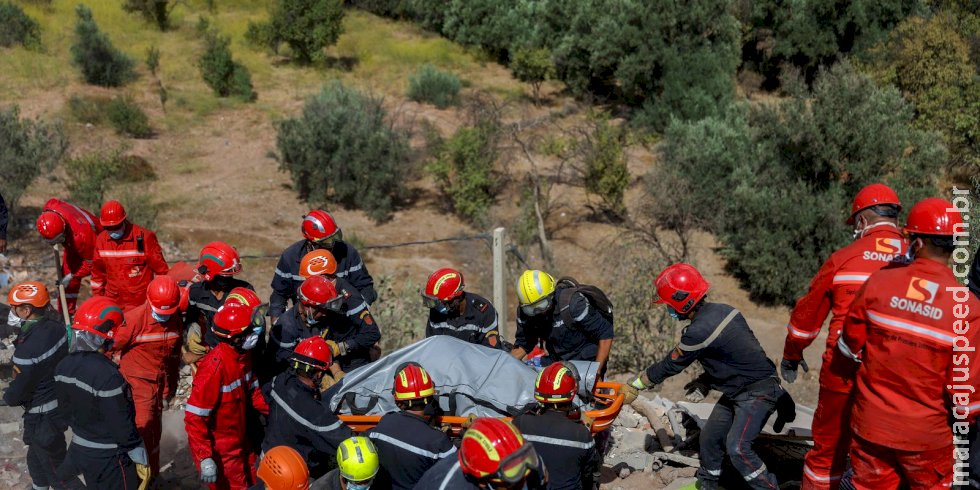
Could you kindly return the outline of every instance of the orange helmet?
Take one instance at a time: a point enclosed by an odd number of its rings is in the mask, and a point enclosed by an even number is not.
[[[288,359],[293,362],[295,367],[299,368],[301,364],[317,370],[326,371],[333,362],[331,349],[325,340],[319,336],[313,336],[300,341]]]
[[[49,303],[49,295],[46,286],[42,283],[38,281],[27,281],[14,286],[8,291],[7,301],[10,306],[30,305],[37,308],[45,308]]]
[[[252,324],[252,318],[253,308],[242,304],[231,304],[222,306],[214,315],[212,330],[216,336],[225,339],[231,339],[249,331]]]
[[[309,486],[309,470],[302,456],[293,448],[286,446],[276,446],[267,451],[261,461],[257,471],[257,475],[269,490],[307,490]]]
[[[302,230],[305,238],[310,241],[331,245],[335,240],[340,239],[340,231],[341,231],[330,214],[322,210],[311,210],[304,218],[302,224]]]
[[[464,284],[464,279],[462,273],[457,270],[449,268],[440,268],[431,274],[428,279],[422,294],[424,303],[430,308],[434,308],[438,302],[444,302],[457,298],[463,294]]]
[[[880,183],[875,183],[866,186],[857,193],[852,203],[852,210],[847,222],[849,225],[854,223],[856,214],[863,210],[873,206],[882,205],[895,205],[900,211],[901,205],[898,195],[889,187]]]
[[[393,395],[396,401],[403,401],[418,400],[434,396],[435,392],[435,387],[431,378],[423,367],[417,363],[413,362],[408,362],[399,367],[394,378]]]
[[[524,481],[531,472],[541,467],[539,459],[532,445],[527,443],[517,428],[507,421],[495,418],[477,418],[463,434],[458,455],[461,469],[464,473],[481,481],[509,485],[513,485]]]
[[[655,280],[655,284],[659,298],[655,303],[666,304],[671,307],[679,314],[685,314],[691,311],[696,304],[704,298],[711,286],[694,267],[688,264],[681,263],[669,266],[662,271]]]
[[[304,278],[317,275],[324,275],[331,276],[335,274],[337,269],[337,261],[330,251],[323,249],[316,249],[306,254],[301,260],[299,270],[299,275]]]
[[[909,212],[904,229],[905,233],[940,236],[952,236],[956,234],[957,228],[961,228],[960,232],[966,232],[961,214],[957,211],[954,205],[945,199],[937,198],[926,198],[916,203]]]
[[[167,315],[172,314],[177,311],[181,298],[181,291],[175,279],[166,275],[158,275],[149,284],[147,288],[147,299],[153,311],[160,315]]]
[[[45,211],[41,213],[36,222],[36,226],[38,231],[44,240],[54,240],[63,234],[66,228],[66,224],[63,218],[57,213],[53,211]]]
[[[107,339],[112,338],[113,330],[117,327],[125,323],[123,311],[115,302],[104,296],[96,296],[87,300],[78,308],[71,329],[88,332]]]
[[[325,277],[321,276],[312,276],[305,279],[298,289],[298,298],[301,304],[321,309],[325,309],[335,311],[339,311],[343,298],[339,296],[333,283]]]
[[[200,252],[198,266],[198,271],[202,276],[205,281],[210,281],[217,276],[232,276],[240,272],[242,268],[240,257],[236,249],[230,245],[224,242],[216,241],[205,245]]]
[[[100,212],[100,223],[103,228],[115,228],[124,222],[127,217],[126,212],[122,204],[116,200],[109,200],[104,203]]]
[[[224,306],[236,304],[247,306],[253,308],[261,304],[261,300],[257,294],[252,290],[245,287],[236,287],[230,291],[223,304]]]
[[[546,367],[539,373],[535,383],[535,399],[542,403],[566,403],[571,402],[577,391],[577,382],[574,372],[562,363],[556,362]]]

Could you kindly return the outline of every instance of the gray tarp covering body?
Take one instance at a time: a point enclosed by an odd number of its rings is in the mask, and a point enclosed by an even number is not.
[[[432,378],[435,384],[440,406],[446,415],[466,416],[473,414],[480,416],[514,416],[536,405],[533,393],[537,373],[535,369],[514,358],[507,352],[469,343],[449,336],[433,336],[398,350],[374,362],[352,371],[326,393],[332,409],[339,414],[378,415],[397,410],[391,391],[396,370],[404,363],[414,361],[423,366]],[[591,398],[590,393],[596,379],[598,363],[584,361],[573,361],[584,383],[580,383],[578,405]]]

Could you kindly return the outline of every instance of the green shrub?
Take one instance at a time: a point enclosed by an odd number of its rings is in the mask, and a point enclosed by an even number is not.
[[[160,31],[164,31],[168,29],[170,25],[170,15],[174,7],[180,2],[177,0],[124,0],[123,9],[128,12],[133,12],[140,13],[146,20],[154,23]]]
[[[626,211],[624,203],[625,192],[631,180],[627,165],[625,132],[621,127],[611,124],[606,116],[597,115],[592,117],[589,133],[581,140],[576,143],[576,152],[580,155],[582,162],[582,179],[587,192],[598,197],[601,201],[600,208],[613,217],[623,217]]]
[[[148,138],[152,136],[152,132],[147,115],[131,97],[115,97],[105,108],[106,112],[106,116],[118,133],[128,135],[135,138]]]
[[[81,123],[97,125],[103,123],[106,119],[106,108],[113,100],[106,96],[72,95],[68,101],[68,107],[71,118]]]
[[[108,37],[100,31],[92,16],[91,9],[81,4],[76,7],[76,13],[78,18],[75,28],[76,39],[71,49],[73,63],[81,69],[85,81],[91,84],[109,87],[115,87],[120,86],[135,78],[134,63],[132,59],[114,47]]]
[[[20,119],[18,106],[0,108],[0,190],[9,208],[15,208],[20,198],[37,176],[53,171],[67,151],[69,141],[60,125],[47,123],[37,120]]]
[[[531,85],[533,98],[536,104],[540,99],[540,90],[543,83],[555,77],[555,66],[549,50],[545,48],[534,49],[522,48],[514,52],[509,65],[516,79]]]
[[[256,95],[253,89],[249,71],[245,66],[238,62],[234,61],[229,47],[230,39],[214,32],[210,32],[205,35],[205,51],[198,60],[198,66],[205,82],[218,97],[234,97],[246,101],[252,101],[256,99]]]
[[[290,173],[295,189],[304,200],[315,205],[324,205],[332,202],[363,210],[374,219],[381,220],[389,217],[397,202],[405,193],[405,177],[410,154],[407,134],[393,127],[379,99],[334,81],[306,101],[301,116],[276,122],[277,136],[277,158],[281,169]]]
[[[40,26],[34,19],[25,14],[19,6],[9,2],[0,2],[0,47],[10,47],[18,44],[31,49],[37,49],[41,48]]]
[[[451,73],[441,71],[429,64],[423,64],[409,79],[409,84],[407,95],[409,99],[419,102],[432,104],[441,109],[457,104],[459,100],[459,94],[461,83],[458,77]]]
[[[157,75],[157,71],[159,67],[160,55],[159,49],[155,46],[152,46],[147,49],[146,55],[145,64],[148,70],[155,76]]]
[[[82,207],[89,209],[98,209],[116,187],[120,184],[138,183],[156,180],[156,174],[145,159],[132,155],[123,155],[119,149],[85,154],[67,161],[64,166],[69,179],[66,184],[71,201]],[[136,201],[130,196],[121,202],[127,203],[126,207],[128,215],[135,216],[127,201]],[[133,220],[142,224],[147,224],[143,221]]]
[[[481,224],[493,202],[498,183],[493,171],[498,154],[497,144],[499,128],[492,124],[485,123],[477,126],[460,128],[454,135],[445,142],[442,149],[436,159],[426,166],[426,170],[434,176],[441,191],[448,199],[455,214],[472,223]]]
[[[792,98],[747,109],[734,107],[727,115],[694,122],[676,122],[667,129],[662,155],[666,169],[693,191],[672,194],[671,206],[690,211],[719,239],[730,271],[740,278],[755,299],[789,305],[803,292],[823,261],[851,238],[844,224],[853,195],[867,184],[879,181],[892,185],[906,205],[935,192],[938,170],[947,154],[935,134],[914,128],[912,108],[893,87],[881,88],[844,62],[818,77],[810,92],[798,81],[788,85]]]
[[[284,43],[290,47],[293,57],[302,64],[325,59],[324,48],[335,44],[343,30],[342,24],[344,13],[342,0],[277,0],[271,11],[271,17],[268,23],[249,24],[247,38],[251,43],[265,44],[274,51],[278,51],[279,45]]]
[[[115,199],[124,204],[126,210],[127,218],[132,222],[153,230],[157,227],[159,214],[161,206],[153,201],[150,193],[145,192],[145,189],[127,186],[113,189],[106,194],[106,199]]]

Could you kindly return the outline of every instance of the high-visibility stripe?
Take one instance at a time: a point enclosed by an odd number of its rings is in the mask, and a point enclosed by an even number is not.
[[[95,231],[97,228],[95,224],[87,212],[84,211],[80,208],[72,204],[68,203],[71,207],[75,209],[78,213],[84,217],[84,218],[89,224],[92,230]]]
[[[192,306],[196,307],[199,309],[212,312],[217,312],[217,309],[210,305],[203,303],[199,302],[189,301],[189,305]]]
[[[712,470],[704,469],[702,466],[702,469],[710,475],[714,476],[718,476],[721,474],[721,470],[720,469],[716,470]]]
[[[563,446],[572,448],[585,450],[593,448],[595,444],[594,441],[584,442],[548,437],[544,436],[524,434],[524,439],[534,442],[559,446]]]
[[[733,308],[727,316],[716,326],[714,330],[705,340],[698,344],[694,345],[687,345],[682,342],[678,344],[678,348],[686,352],[692,352],[700,350],[710,345],[724,330],[735,317],[739,314],[739,310]]]
[[[326,426],[322,426],[314,424],[300,415],[295,411],[279,396],[275,390],[275,381],[273,381],[273,388],[271,392],[272,397],[279,407],[283,409],[290,417],[305,427],[317,432],[329,432],[337,429],[344,425],[340,420]]]
[[[824,482],[828,482],[837,481],[841,479],[841,475],[831,476],[819,476],[812,470],[806,465],[804,465],[804,473],[811,479],[817,481]]]
[[[875,324],[893,331],[898,331],[912,334],[924,339],[941,342],[945,345],[952,345],[954,340],[954,336],[948,333],[936,330],[930,326],[923,324],[893,317],[870,310],[867,313],[870,320]]]
[[[40,486],[32,482],[32,490],[47,490],[51,487],[47,486]]]
[[[363,267],[363,263],[359,263],[356,265],[349,266],[346,270],[337,272],[335,277],[344,277],[348,276],[352,272],[360,271]]]
[[[202,417],[206,417],[210,415],[213,409],[207,409],[199,407],[189,404],[185,405],[185,411],[189,412]]]
[[[417,455],[432,459],[441,459],[453,454],[456,452],[456,448],[453,447],[441,453],[435,453],[415,446],[389,436],[385,434],[376,433],[372,433],[368,435],[372,439],[377,439],[388,443]]]
[[[145,256],[145,252],[140,252],[137,250],[99,250],[99,257],[141,257]]]
[[[81,446],[87,447],[95,449],[114,449],[119,447],[116,443],[101,443],[87,440],[81,436],[77,433],[74,433],[72,437],[72,442]]]
[[[454,475],[461,472],[460,464],[459,461],[456,461],[444,477],[440,485],[438,490],[447,490],[450,481]]]
[[[791,324],[787,324],[787,329],[792,336],[797,337],[803,339],[809,339],[817,337],[820,334],[819,330],[814,332],[808,332],[798,329]]]
[[[100,282],[90,281],[90,286],[94,288],[97,288],[102,286],[104,284]]]
[[[75,378],[63,376],[64,375],[55,375],[55,381],[74,385],[81,389],[90,393],[97,397],[104,398],[110,398],[116,396],[121,395],[126,384],[125,383],[117,388],[110,390],[97,390],[93,387]]]
[[[969,412],[970,413],[977,412],[975,411],[980,411],[980,403],[976,403],[968,406],[966,408]]]
[[[173,332],[166,332],[164,333],[143,334],[134,338],[135,342],[140,343],[146,343],[170,340],[172,339],[179,338],[180,334]]]
[[[347,312],[347,316],[355,316],[368,307],[367,303],[363,301],[360,305],[355,308],[351,309]]]
[[[452,326],[446,322],[430,323],[430,327],[435,330],[469,331],[475,331],[483,333],[487,333],[497,328],[497,324],[496,320],[489,326],[483,327],[473,324],[466,324],[459,326]]]
[[[765,472],[766,472],[767,469],[764,463],[761,467],[752,473],[748,475],[745,475],[744,478],[747,481],[752,480],[756,478]]]
[[[833,284],[862,284],[867,281],[871,274],[869,273],[858,273],[851,272],[834,275]]]
[[[55,399],[48,402],[39,406],[33,407],[28,410],[27,413],[34,414],[41,414],[50,412],[54,410],[58,407],[58,400]]]
[[[47,359],[56,353],[67,341],[67,336],[63,336],[59,340],[52,348],[37,357],[31,358],[20,358],[16,356],[12,356],[12,363],[19,365],[24,366],[37,364]]]
[[[299,275],[280,270],[279,268],[276,268],[274,272],[281,277],[292,280],[297,281],[301,281],[301,282],[305,280],[305,278]]]
[[[242,383],[242,379],[236,379],[235,381],[227,385],[223,385],[220,390],[225,393],[229,393],[241,387]]]

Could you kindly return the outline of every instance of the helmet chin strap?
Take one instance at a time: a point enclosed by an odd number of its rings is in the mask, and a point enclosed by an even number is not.
[[[867,225],[862,228],[854,230],[853,239],[863,238],[865,235],[867,233],[874,228],[881,226],[889,226],[893,228],[898,229],[897,225],[889,221],[880,221],[871,225]]]

